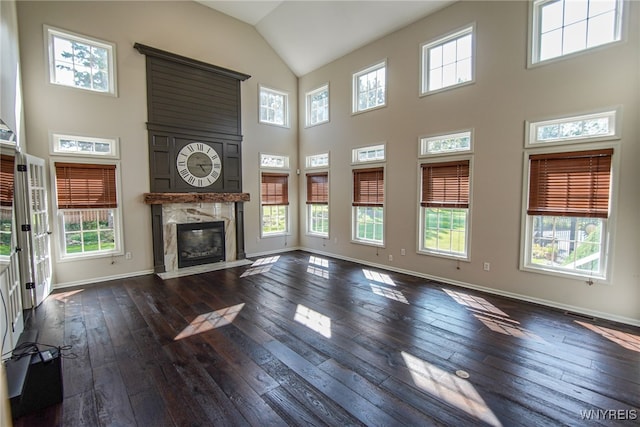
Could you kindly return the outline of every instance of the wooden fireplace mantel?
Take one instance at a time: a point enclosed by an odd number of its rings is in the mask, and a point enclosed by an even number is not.
[[[152,205],[178,203],[210,203],[233,202],[246,202],[250,200],[250,193],[224,193],[208,192],[206,193],[144,193],[144,203]]]

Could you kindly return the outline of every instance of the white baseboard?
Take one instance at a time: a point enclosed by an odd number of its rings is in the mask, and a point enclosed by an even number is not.
[[[365,265],[385,270],[392,271],[413,276],[480,291],[487,293],[553,308],[572,313],[576,313],[590,317],[604,319],[616,322],[640,327],[640,319],[630,318],[609,313],[592,310],[586,308],[559,303],[554,301],[514,293],[454,280],[405,269],[397,268],[382,264],[373,263],[332,253],[330,253],[308,248],[300,248],[298,249],[317,254]]]

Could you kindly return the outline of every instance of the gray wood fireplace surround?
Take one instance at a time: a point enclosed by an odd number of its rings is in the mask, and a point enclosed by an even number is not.
[[[242,193],[241,130],[241,82],[248,79],[248,75],[136,43],[133,47],[146,57],[149,163],[151,192],[144,194],[144,202],[151,206],[153,240],[154,272],[161,273],[175,269],[174,254],[166,253],[175,237],[166,235],[174,232],[177,223],[217,220],[225,221],[225,231],[227,236],[226,261],[244,259],[244,214],[243,203],[249,200],[249,193]],[[215,153],[216,163],[215,181],[191,182],[179,171],[180,157],[193,143],[210,153]]]

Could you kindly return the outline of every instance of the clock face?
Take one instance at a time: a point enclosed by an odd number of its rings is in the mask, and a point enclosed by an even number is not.
[[[185,145],[178,153],[176,160],[176,164],[179,175],[185,182],[195,187],[206,187],[215,183],[220,176],[222,171],[222,165],[221,160],[216,150],[204,143],[197,142]]]

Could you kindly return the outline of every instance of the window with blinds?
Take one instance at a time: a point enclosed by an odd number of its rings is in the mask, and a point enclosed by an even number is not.
[[[533,155],[529,157],[530,165],[528,215],[608,218],[611,175],[611,164],[613,149],[604,149],[576,152]]]
[[[13,205],[14,185],[15,156],[11,155],[3,155],[0,156],[0,205],[9,207]]]
[[[262,173],[261,194],[262,206],[275,205],[289,205],[288,194],[288,174],[272,173]]]
[[[384,201],[384,168],[380,167],[379,168],[357,169],[353,171],[353,178],[354,182],[353,193],[353,206],[383,207]]]
[[[58,209],[76,209],[117,208],[116,182],[116,166],[112,164],[88,164],[55,162]]]
[[[328,175],[327,171],[322,173],[310,173],[306,175],[307,179],[307,204],[328,204]]]
[[[455,208],[469,208],[469,160],[453,161],[441,163],[422,164],[422,189],[421,206],[426,207]]]

